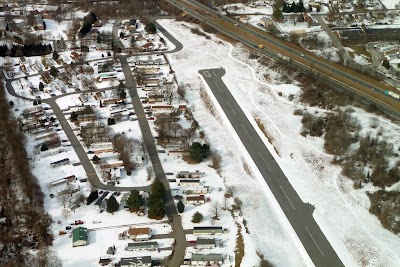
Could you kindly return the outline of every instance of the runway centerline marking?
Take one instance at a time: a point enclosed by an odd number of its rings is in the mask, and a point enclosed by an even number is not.
[[[321,254],[324,256],[324,255],[321,250],[320,248],[311,234],[307,227],[305,226],[306,229],[308,233],[317,247]]]
[[[294,210],[295,210],[295,208],[293,204],[289,198],[286,193],[283,189],[281,185],[280,187],[285,196],[288,200]]]
[[[219,90],[222,94],[222,90],[221,89],[216,82],[217,81],[214,81],[215,85]]]
[[[252,141],[252,139],[247,131],[243,125],[241,124],[242,127],[251,141]]]
[[[227,103],[231,109],[234,114],[236,115],[236,114],[234,110],[228,101]]]
[[[259,153],[260,157],[261,157],[265,164],[268,168],[271,173],[271,170],[269,166],[260,152]]]

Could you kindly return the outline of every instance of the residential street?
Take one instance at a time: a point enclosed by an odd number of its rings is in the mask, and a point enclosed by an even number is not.
[[[170,218],[174,236],[175,238],[175,248],[173,252],[172,257],[169,263],[171,267],[179,266],[182,262],[185,255],[186,247],[186,240],[180,216],[177,211],[165,173],[158,156],[158,154],[154,139],[151,133],[149,125],[136,89],[136,83],[132,74],[131,68],[129,66],[126,56],[121,55],[119,57],[123,71],[125,76],[126,86],[129,90],[132,101],[139,123],[144,141],[148,151],[156,177],[162,181],[166,189],[165,203],[167,216]],[[179,51],[183,48],[182,44],[178,41],[157,23],[154,23],[157,28],[175,45],[175,49],[161,53],[171,53]],[[118,35],[118,25],[121,20],[117,20],[114,24],[113,33],[115,45],[123,47]],[[149,53],[145,53],[146,55],[153,54],[158,54],[162,52],[153,52]]]

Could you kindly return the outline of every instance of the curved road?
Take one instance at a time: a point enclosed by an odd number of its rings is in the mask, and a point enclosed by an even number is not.
[[[126,84],[132,99],[132,103],[136,112],[142,133],[152,164],[156,177],[162,181],[166,189],[166,195],[164,199],[167,214],[172,224],[173,234],[175,238],[175,248],[173,251],[172,257],[169,262],[169,266],[174,267],[178,266],[182,263],[186,250],[186,240],[185,233],[182,226],[181,218],[177,211],[166,176],[158,156],[158,154],[150,128],[142,106],[136,90],[136,85],[131,70],[127,61],[128,56],[143,55],[143,53],[128,55],[119,55],[120,60],[126,80]],[[50,105],[61,126],[69,140],[79,159],[87,175],[89,182],[94,186],[100,189],[114,191],[130,191],[134,189],[141,191],[149,191],[150,186],[138,187],[120,187],[103,184],[100,180],[80,141],[79,141],[58,105],[57,106],[56,100],[67,95],[78,94],[83,92],[73,92],[41,100],[42,102]],[[166,38],[175,45],[174,49],[169,51],[144,53],[147,55],[154,54],[174,53],[183,49],[182,44],[177,40],[160,25],[154,21],[155,25]],[[11,84],[15,79],[8,79],[6,77],[6,87],[8,92],[15,97],[30,101],[33,101],[37,99],[18,95],[15,91]],[[117,34],[117,26],[118,22],[116,22],[113,28],[114,42],[121,47],[122,45]],[[96,90],[96,92],[111,90],[111,87]],[[28,75],[26,78],[41,74]],[[104,60],[108,58],[101,58],[100,60]]]

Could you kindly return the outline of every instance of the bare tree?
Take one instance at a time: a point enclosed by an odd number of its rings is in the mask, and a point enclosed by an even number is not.
[[[178,87],[177,92],[180,97],[180,100],[183,99],[181,100],[185,99],[186,91],[186,86],[188,85],[181,83],[180,83]]]
[[[66,208],[66,204],[68,203],[72,196],[72,192],[74,188],[75,187],[71,184],[68,184],[64,190],[63,190],[62,194],[58,196],[59,201],[62,203],[64,208]]]
[[[218,214],[221,208],[220,203],[217,201],[213,202],[213,203],[211,207],[212,212],[214,216],[213,217],[214,220],[218,220],[219,218]]]
[[[227,195],[228,193],[230,197],[233,197],[234,194],[236,190],[237,189],[233,186],[228,186],[226,191],[227,193]]]
[[[65,220],[66,219],[69,217],[70,212],[68,208],[63,208],[62,213],[62,214]]]
[[[154,171],[152,166],[148,166],[146,167],[147,175],[147,180],[151,180],[154,174]]]
[[[240,209],[242,205],[242,201],[237,197],[235,197],[234,200],[234,202],[237,208]]]
[[[169,84],[165,86],[166,99],[168,100],[168,104],[171,104],[174,96],[174,86],[171,84]]]
[[[36,255],[32,258],[30,259],[29,264],[32,267],[63,267],[62,262],[58,255],[55,251],[49,250],[48,248],[44,248],[46,249],[39,250]]]

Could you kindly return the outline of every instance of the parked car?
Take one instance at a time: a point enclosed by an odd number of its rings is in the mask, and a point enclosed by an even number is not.
[[[49,196],[50,198],[54,198],[54,194],[50,194]]]
[[[59,233],[59,235],[63,235],[67,234],[67,232],[62,230],[60,230]]]
[[[73,228],[70,226],[66,226],[66,230],[71,230]]]
[[[85,223],[81,220],[75,220],[75,222],[73,223],[70,224],[72,225],[80,225]]]
[[[86,178],[81,179],[79,180],[81,183],[86,182],[89,180]]]
[[[95,220],[94,219],[93,224],[97,224],[102,222],[99,220]]]

